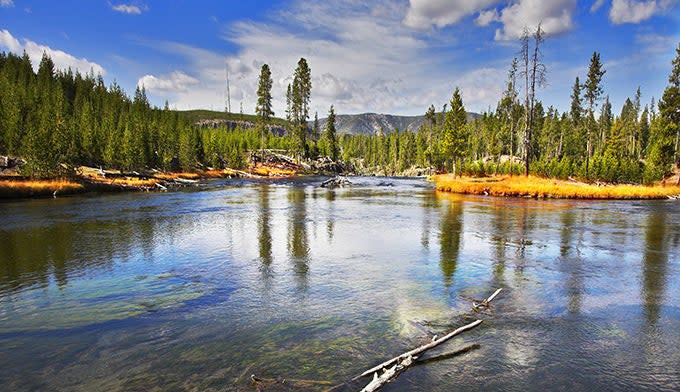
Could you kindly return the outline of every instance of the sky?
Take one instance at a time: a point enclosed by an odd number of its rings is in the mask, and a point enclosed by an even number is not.
[[[285,92],[300,57],[306,58],[312,71],[311,110],[324,118],[331,104],[340,115],[369,112],[420,116],[433,104],[438,108],[448,103],[455,88],[459,86],[467,110],[477,112],[495,108],[505,86],[510,65],[520,48],[518,38],[524,28],[535,29],[540,22],[547,36],[542,48],[548,83],[536,93],[546,108],[551,105],[562,111],[568,110],[572,86],[577,75],[584,81],[593,51],[599,52],[606,71],[602,84],[617,113],[627,97],[632,97],[640,85],[643,104],[662,95],[680,37],[680,0],[371,0],[274,0],[139,1],[135,0],[64,0],[58,1],[0,0],[0,50],[21,54],[26,50],[36,68],[44,51],[50,55],[58,68],[100,73],[107,83],[118,82],[131,96],[137,86],[144,86],[153,105],[162,106],[167,100],[171,108],[225,110],[226,76],[229,72],[231,112],[254,113],[259,70],[265,62],[272,69],[274,111],[277,116],[285,116]]]

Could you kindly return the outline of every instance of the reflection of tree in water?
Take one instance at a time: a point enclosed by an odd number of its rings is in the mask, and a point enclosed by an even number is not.
[[[572,210],[566,209],[560,216],[561,223],[560,234],[561,241],[560,246],[560,253],[563,257],[568,255],[572,247],[572,231],[574,228],[574,213]]]
[[[566,281],[567,309],[570,314],[580,314],[582,302],[582,296],[585,289],[583,279],[582,265],[583,261],[578,252],[574,252],[575,248],[573,234],[575,221],[574,217],[575,211],[568,209],[561,213],[560,218],[561,225],[560,230],[560,271],[568,276]]]
[[[462,214],[462,202],[451,200],[441,221],[440,242],[440,266],[443,276],[444,284],[448,289],[451,285],[459,256],[461,244],[463,227]]]
[[[648,324],[654,324],[659,318],[661,305],[663,302],[668,264],[668,249],[666,239],[666,217],[667,211],[653,210],[648,216],[645,231],[645,245],[642,278],[642,295],[644,302],[644,311]]]
[[[508,227],[508,218],[507,207],[503,205],[495,205],[491,207],[493,211],[492,220],[492,240],[494,244],[494,271],[493,273],[495,285],[500,287],[504,286],[505,261],[506,257],[506,250],[509,232]]]
[[[329,203],[328,204],[328,213],[326,229],[329,243],[332,242],[333,237],[334,233],[335,217],[335,203],[336,195],[334,190],[327,190],[326,195],[326,199]]]
[[[111,266],[116,259],[125,259],[141,252],[144,260],[151,260],[155,246],[156,221],[147,217],[137,219],[103,220],[89,220],[57,223],[43,227],[0,231],[0,290],[17,290],[28,286],[48,284],[52,276],[59,287],[67,286],[69,276],[75,273],[82,275],[86,270]]]
[[[288,250],[293,263],[293,268],[300,289],[305,289],[307,285],[307,276],[309,268],[308,260],[309,252],[309,245],[306,227],[306,194],[304,188],[292,186],[289,189],[288,197],[290,213],[288,235]]]
[[[421,244],[424,250],[428,250],[429,248],[431,219],[432,210],[439,207],[438,199],[435,191],[431,191],[433,192],[425,193],[423,200],[423,218],[421,238]]]
[[[271,216],[271,210],[269,205],[270,195],[270,188],[268,184],[262,184],[259,189],[258,212],[258,234],[259,254],[261,265],[260,269],[262,273],[263,279],[268,281],[271,276],[271,265],[273,260],[272,253],[272,245],[271,226],[270,222]]]

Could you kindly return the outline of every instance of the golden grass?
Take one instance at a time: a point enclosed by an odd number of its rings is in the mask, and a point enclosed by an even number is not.
[[[672,196],[680,195],[680,186],[603,185],[596,185],[530,176],[501,176],[485,178],[474,178],[470,177],[454,178],[450,175],[436,175],[434,181],[437,189],[441,191],[468,194],[520,197],[552,198],[587,199],[665,199]]]
[[[53,195],[55,191],[59,194],[69,194],[81,192],[85,189],[82,184],[69,180],[61,179],[55,180],[0,180],[0,197],[7,198],[16,198],[38,196],[49,196]]]
[[[171,181],[169,180],[182,179],[195,180],[200,178],[202,174],[191,172],[163,172],[154,174],[154,178],[165,180]]]
[[[159,182],[159,180],[151,178],[145,179],[134,177],[125,177],[107,178],[99,177],[97,178],[91,178],[92,182],[99,185],[119,187],[126,188],[146,188],[155,187]]]

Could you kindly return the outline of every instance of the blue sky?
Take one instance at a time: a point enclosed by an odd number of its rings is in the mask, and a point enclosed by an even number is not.
[[[136,85],[144,85],[153,104],[160,105],[166,100],[177,109],[202,108],[224,110],[226,68],[230,74],[232,111],[238,112],[241,103],[246,114],[254,111],[257,79],[261,65],[268,62],[273,72],[274,112],[284,115],[285,91],[299,57],[307,58],[313,75],[312,108],[323,118],[333,103],[337,113],[371,112],[416,115],[424,113],[430,103],[439,108],[449,100],[454,87],[460,86],[467,110],[478,112],[496,106],[505,82],[509,65],[519,49],[517,38],[524,26],[534,27],[540,22],[549,35],[544,46],[544,60],[548,67],[548,85],[539,91],[538,99],[563,111],[568,109],[570,90],[576,76],[584,78],[592,52],[599,51],[605,66],[604,88],[618,113],[624,100],[641,85],[643,103],[662,94],[680,36],[679,0],[513,0],[419,0],[329,1],[325,0],[233,1],[56,1],[0,0],[0,50],[21,53],[25,50],[37,64],[43,51],[49,52],[58,67],[100,72],[108,83],[115,80],[131,94]]]

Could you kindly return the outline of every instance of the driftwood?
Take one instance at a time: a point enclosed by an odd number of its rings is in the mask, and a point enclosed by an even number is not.
[[[261,163],[282,169],[288,169],[298,171],[304,170],[309,171],[312,167],[306,163],[289,156],[281,154],[272,149],[266,149],[262,150],[253,150],[250,154],[249,160],[252,164]]]
[[[487,308],[489,307],[489,303],[502,291],[502,288],[499,288],[490,296],[479,304],[476,304],[474,301],[473,304],[472,310],[476,312],[478,310],[482,308]]]
[[[409,356],[396,364],[392,367],[388,369],[379,377],[377,372],[376,372],[372,381],[363,388],[360,392],[372,392],[376,391],[392,379],[396,378],[398,374],[415,363],[415,357]]]

